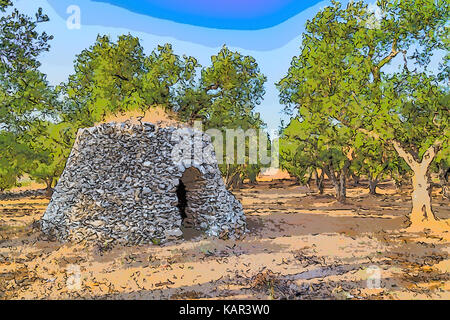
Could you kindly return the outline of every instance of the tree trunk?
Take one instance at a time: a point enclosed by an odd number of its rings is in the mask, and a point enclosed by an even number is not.
[[[336,194],[336,198],[339,202],[344,203],[346,202],[346,178],[348,167],[350,166],[350,162],[348,161],[344,166],[344,168],[339,172],[335,172],[332,166],[327,166],[323,169],[327,175],[332,182],[335,189]]]
[[[318,190],[319,194],[323,194],[324,190],[324,170],[321,170],[321,172],[320,177],[317,172],[316,170],[315,172],[316,182],[316,186]]]
[[[431,200],[431,186],[429,176],[429,167],[436,154],[436,145],[432,145],[424,154],[421,162],[417,162],[411,154],[407,152],[395,141],[393,143],[394,147],[398,153],[407,163],[413,172],[412,183],[413,188],[412,195],[412,211],[410,215],[411,226],[421,225],[425,222],[432,222],[436,220],[435,216],[432,209]]]
[[[226,184],[226,185],[228,189],[232,189],[236,190],[241,188],[243,183],[240,171],[235,171],[230,177],[229,175],[229,179]]]
[[[445,199],[450,199],[450,192],[448,182],[448,177],[450,173],[450,168],[445,169],[444,165],[440,164],[439,167],[439,179],[442,192],[442,197]]]
[[[308,189],[311,189],[312,171],[308,176],[308,179],[306,181],[306,183],[305,183]]]
[[[379,182],[378,178],[375,178],[369,177],[369,194],[373,195],[377,195],[376,189]]]
[[[360,177],[354,173],[351,174],[351,175],[355,186],[359,186],[360,184]]]
[[[376,189],[380,181],[379,178],[383,176],[383,172],[387,169],[387,164],[385,164],[380,172],[376,173],[378,174],[373,175],[369,173],[368,177],[369,181],[369,194],[373,195],[377,195]]]
[[[433,221],[436,219],[432,210],[431,201],[431,185],[429,181],[428,167],[423,167],[419,166],[414,168],[413,169],[414,175],[412,178],[413,187],[412,198],[412,204],[413,206],[411,214],[411,222],[414,224],[423,222],[424,220]]]
[[[376,189],[378,182],[378,180],[370,180],[369,183],[369,194],[373,195],[377,195]]]
[[[46,184],[46,189],[45,193],[46,197],[51,198],[53,193],[53,190],[52,186],[53,182],[53,178],[48,178],[48,180],[47,178],[45,182]]]
[[[345,174],[342,172],[341,171],[339,178],[339,188],[336,190],[337,194],[337,198],[339,202],[344,203],[346,202],[346,174]]]

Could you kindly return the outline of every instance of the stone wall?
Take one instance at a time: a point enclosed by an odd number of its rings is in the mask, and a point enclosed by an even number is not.
[[[41,221],[42,231],[63,241],[112,241],[135,244],[163,242],[169,239],[182,237],[181,225],[183,219],[177,206],[179,202],[176,192],[181,180],[186,187],[186,221],[193,227],[204,231],[207,235],[225,238],[239,238],[246,230],[245,217],[240,203],[225,187],[212,150],[212,145],[209,137],[192,129],[183,129],[184,139],[179,138],[180,129],[172,127],[158,128],[149,123],[138,124],[114,122],[79,130],[74,146],[63,173],[55,189],[50,203]],[[191,148],[200,146],[203,153],[213,155],[200,162],[192,155],[177,151],[180,147]]]

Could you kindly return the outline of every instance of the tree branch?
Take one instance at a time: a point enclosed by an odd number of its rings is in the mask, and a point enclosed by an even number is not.
[[[366,129],[362,128],[358,128],[357,130],[363,133],[364,133],[370,137],[371,137],[378,140],[382,140],[381,138],[376,132],[370,131]]]
[[[402,148],[398,142],[394,140],[392,140],[392,143],[399,156],[403,158],[411,168],[419,165],[417,161],[414,159],[412,155]]]
[[[382,59],[376,67],[378,71],[379,70],[385,65],[391,61],[391,60],[397,56],[397,54],[401,52],[401,50],[398,50],[397,47],[398,39],[396,38],[393,40],[391,52],[390,51],[389,55]]]
[[[206,91],[215,90],[217,90],[219,88],[219,84],[215,83],[217,84],[213,84],[205,88]]]
[[[430,165],[440,148],[442,143],[442,142],[438,140],[434,144],[430,146],[424,154],[422,160],[421,165],[425,167],[426,168]]]
[[[128,78],[118,74],[113,74],[113,76],[119,78],[121,80],[125,81],[129,81],[129,80]]]

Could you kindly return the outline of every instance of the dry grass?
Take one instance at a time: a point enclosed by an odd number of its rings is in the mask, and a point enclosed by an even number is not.
[[[360,187],[350,189],[348,204],[339,204],[332,196],[316,194],[307,188],[294,185],[292,181],[274,181],[246,187],[235,194],[242,201],[251,233],[239,241],[210,239],[194,233],[187,240],[155,245],[121,247],[117,246],[101,247],[82,244],[52,242],[45,238],[35,226],[49,200],[42,198],[27,198],[0,202],[0,299],[201,299],[408,299],[450,299],[449,248],[448,233],[407,232],[407,215],[410,209],[409,189],[398,195],[391,183],[381,185],[380,195],[375,197],[368,195],[366,190]],[[450,215],[449,204],[434,194],[434,207],[440,219],[448,219]],[[381,278],[380,288],[370,288],[367,283],[372,266],[378,266]],[[80,288],[70,288],[74,265],[80,272]],[[333,193],[329,184],[325,193]]]
[[[162,107],[158,106],[154,106],[145,112],[138,110],[125,112],[113,115],[108,116],[101,122],[95,124],[97,125],[110,122],[122,122],[129,121],[133,123],[148,122],[155,124],[161,127],[172,126],[178,126],[183,124],[179,121],[178,121],[175,113],[169,111]]]

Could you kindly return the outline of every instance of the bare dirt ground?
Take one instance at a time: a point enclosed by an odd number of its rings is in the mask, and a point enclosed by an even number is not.
[[[292,181],[272,182],[262,182],[255,186],[247,186],[236,194],[244,206],[250,232],[244,239],[237,241],[206,238],[189,230],[185,230],[186,241],[181,240],[162,245],[132,246],[127,247],[78,244],[65,244],[46,240],[36,226],[48,202],[45,198],[24,198],[0,201],[0,299],[256,299],[450,299],[450,237],[449,233],[409,233],[404,230],[408,224],[405,217],[410,211],[410,189],[398,194],[391,183],[381,185],[379,196],[370,196],[363,187],[350,188],[348,203],[344,205],[337,203],[332,196],[316,194],[307,188],[294,185]],[[439,195],[434,195],[433,203],[437,216],[442,219],[450,218],[449,201],[443,201]],[[332,195],[332,190],[328,187],[325,192]]]

